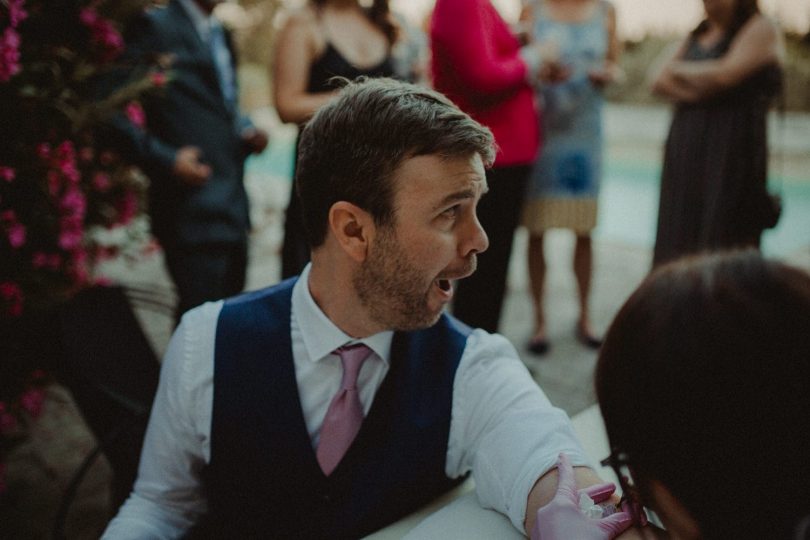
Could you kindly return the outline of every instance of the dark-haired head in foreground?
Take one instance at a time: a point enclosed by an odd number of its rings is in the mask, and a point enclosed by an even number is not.
[[[620,310],[608,333],[597,366],[596,387],[614,457],[627,467],[643,502],[657,511],[670,531],[680,538],[740,539],[793,538],[798,525],[810,512],[810,437],[806,436],[810,421],[810,275],[778,262],[764,260],[756,250],[682,259],[664,266],[651,274]]]

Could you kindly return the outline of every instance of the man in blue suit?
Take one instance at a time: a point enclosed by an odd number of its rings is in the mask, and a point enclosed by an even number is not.
[[[435,91],[387,79],[372,79],[348,84],[337,99],[322,107],[302,131],[296,180],[312,259],[300,276],[259,291],[200,306],[186,313],[171,342],[162,365],[161,379],[144,442],[138,478],[131,495],[105,533],[104,539],[201,537],[222,538],[360,538],[395,521],[455,486],[472,471],[480,504],[506,514],[520,532],[532,530],[538,508],[555,494],[559,453],[569,455],[580,486],[598,482],[564,412],[553,407],[526,370],[513,346],[503,336],[469,328],[443,311],[453,297],[454,281],[469,276],[489,242],[476,217],[476,205],[488,189],[484,169],[495,157],[492,134]]]
[[[267,135],[239,112],[234,50],[227,33],[211,11],[223,0],[171,0],[166,6],[149,9],[129,32],[125,58],[136,65],[147,64],[162,56],[170,61],[169,81],[165,91],[147,95],[143,101],[147,122],[143,129],[120,117],[114,121],[115,144],[150,177],[149,203],[152,230],[164,249],[168,270],[177,288],[179,300],[177,315],[208,300],[218,299],[240,292],[244,285],[247,263],[248,201],[243,182],[243,165],[247,154],[260,152],[267,146]]]

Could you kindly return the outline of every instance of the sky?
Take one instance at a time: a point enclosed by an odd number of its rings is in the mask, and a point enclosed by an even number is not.
[[[679,35],[690,31],[699,21],[703,11],[701,0],[612,0],[617,12],[618,30],[622,39],[639,39],[648,33],[671,35]],[[758,0],[763,11],[776,18],[786,30],[805,34],[810,28],[810,0]],[[417,21],[422,19],[436,0],[391,0],[392,8]],[[493,0],[506,19],[511,21],[516,19],[519,11],[520,0]]]

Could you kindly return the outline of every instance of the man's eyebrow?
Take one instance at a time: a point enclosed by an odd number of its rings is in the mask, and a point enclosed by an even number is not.
[[[442,199],[436,206],[436,208],[439,208],[455,202],[474,198],[476,195],[475,191],[471,189],[466,189],[460,191],[449,194]]]
[[[455,202],[475,198],[477,194],[476,190],[470,189],[468,188],[449,194],[442,199],[435,207],[439,208]],[[489,186],[485,184],[480,192],[482,196],[489,191]]]

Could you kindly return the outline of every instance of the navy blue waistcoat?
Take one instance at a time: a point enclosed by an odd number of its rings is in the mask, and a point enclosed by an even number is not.
[[[290,336],[291,295],[295,278],[274,287],[226,301],[219,318],[216,335],[210,463],[203,472],[210,512],[195,530],[203,536],[237,538],[359,538],[406,515],[458,484],[462,479],[449,479],[445,474],[454,378],[470,329],[446,314],[432,328],[411,332],[394,333],[389,370],[357,437],[340,463],[328,478],[322,474],[309,438],[298,395]]]

